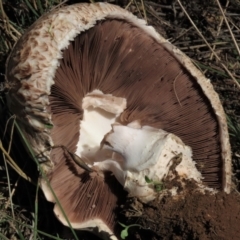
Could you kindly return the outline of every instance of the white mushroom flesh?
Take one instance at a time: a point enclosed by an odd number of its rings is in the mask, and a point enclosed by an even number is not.
[[[129,194],[131,196],[140,198],[144,203],[154,199],[157,194],[154,184],[150,184],[146,181],[146,177],[150,179],[155,183],[161,182],[168,177],[173,178],[177,175],[181,178],[195,180],[202,189],[201,173],[198,171],[192,158],[192,151],[190,147],[185,145],[180,138],[161,129],[157,129],[149,126],[141,126],[137,121],[131,123],[126,126],[117,122],[119,116],[127,106],[126,99],[103,94],[100,90],[95,90],[84,98],[82,106],[84,110],[83,119],[81,122],[80,139],[78,145],[77,154],[83,158],[90,166],[94,166],[102,171],[111,171]],[[176,192],[174,188],[171,192]]]
[[[109,94],[104,94],[99,90],[95,90],[88,94],[83,100],[82,107],[84,111],[83,118],[80,124],[80,140],[78,143],[76,154],[83,158],[87,163],[92,164],[97,158],[98,162],[100,158],[104,160],[112,155],[107,154],[110,151],[99,151],[100,149],[101,142],[106,134],[112,129],[111,125],[115,122],[117,118],[126,107],[126,99],[122,98],[114,97]]]
[[[133,128],[130,126],[125,126],[118,124],[113,124],[113,131],[106,136],[105,141],[104,149],[110,149],[115,152],[120,153],[125,160],[119,163],[115,160],[113,155],[111,160],[109,160],[99,163],[94,163],[100,168],[104,170],[110,169],[114,174],[118,180],[130,194],[130,196],[134,196],[140,198],[144,203],[154,199],[157,193],[154,188],[154,184],[149,184],[145,178],[147,177],[155,183],[161,183],[167,177],[174,178],[175,176],[173,172],[176,171],[178,176],[187,179],[192,179],[201,184],[201,174],[195,166],[195,163],[192,159],[192,153],[191,148],[187,146],[176,136],[163,130],[145,126],[141,128]]]

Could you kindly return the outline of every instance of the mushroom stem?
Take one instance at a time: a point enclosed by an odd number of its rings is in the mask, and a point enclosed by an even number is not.
[[[190,179],[195,181],[201,189],[204,189],[202,182],[202,176],[195,166],[195,163],[192,158],[192,151],[190,147],[184,144],[180,138],[163,130],[148,126],[141,126],[139,122],[135,121],[125,125],[116,122],[119,116],[126,107],[126,100],[123,98],[115,97],[109,94],[104,94],[98,90],[94,90],[83,99],[82,107],[84,110],[83,120],[81,122],[80,139],[76,155],[91,165],[97,170],[102,171],[111,171],[130,196],[136,196],[144,202],[152,201],[157,195],[154,184],[150,184],[146,181],[146,177],[153,180],[153,182],[171,181],[177,177],[180,178],[181,185],[184,187],[183,179]],[[170,189],[172,194],[176,193],[176,188]]]
[[[105,159],[111,156],[111,152],[107,150],[100,150],[101,142],[104,137],[111,129],[111,124],[113,124],[126,107],[126,99],[118,97],[115,97],[110,94],[104,94],[99,90],[95,90],[85,96],[83,100],[82,107],[84,111],[83,118],[80,124],[80,139],[76,153],[80,157],[89,164],[92,165],[95,160],[100,161]]]
[[[196,181],[200,188],[203,189],[201,173],[198,171],[192,158],[192,151],[190,147],[185,145],[180,138],[163,130],[147,126],[144,126],[140,128],[132,127],[133,123],[126,126],[116,123],[112,125],[112,131],[106,135],[102,143],[103,145],[103,149],[111,150],[116,153],[121,154],[123,158],[119,162],[119,156],[115,154],[112,155],[112,158],[102,162],[94,163],[102,170],[110,170],[129,193],[132,196],[140,198],[144,203],[154,199],[157,195],[153,185],[146,182],[146,177],[155,181],[153,182],[161,182],[167,180],[165,179],[171,180],[178,176],[180,179],[190,179]],[[173,188],[171,192],[175,192]]]

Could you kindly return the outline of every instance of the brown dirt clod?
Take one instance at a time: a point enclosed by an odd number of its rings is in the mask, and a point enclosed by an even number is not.
[[[131,223],[134,221],[145,229],[151,230],[154,234],[150,237],[151,234],[143,234],[141,229],[134,229],[134,235],[135,239],[146,239],[151,240],[155,239],[190,240],[203,240],[212,239],[221,240],[240,239],[240,230],[239,226],[240,218],[240,197],[239,193],[235,192],[228,194],[221,192],[214,194],[207,193],[205,194],[198,192],[191,183],[188,189],[188,193],[183,197],[174,198],[168,194],[160,199],[156,199],[148,204],[140,204],[137,199],[132,198],[128,199],[128,206],[125,213]]]

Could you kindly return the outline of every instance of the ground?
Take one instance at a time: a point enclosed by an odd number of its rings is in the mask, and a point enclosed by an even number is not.
[[[233,180],[232,191],[230,195],[220,192],[216,195],[204,194],[195,191],[195,187],[189,183],[188,194],[183,198],[173,199],[168,195],[147,204],[143,204],[136,199],[129,198],[125,204],[120,206],[120,221],[126,225],[138,224],[139,226],[129,228],[129,239],[177,239],[240,239],[240,197],[239,193],[240,187],[240,153],[239,149],[240,143],[240,53],[238,48],[240,41],[239,29],[240,25],[240,0],[228,1],[209,0],[181,1],[164,0],[142,1],[114,0],[110,2],[126,8],[141,18],[145,18],[149,24],[154,26],[160,34],[188,55],[194,63],[211,81],[219,95],[227,115],[231,140],[233,164]],[[52,212],[53,205],[47,202],[39,189],[34,185],[21,178],[10,166],[6,167],[4,158],[0,158],[0,239],[28,239],[32,237],[36,239],[73,239],[69,229],[62,226],[55,218]],[[58,0],[52,1],[19,0],[14,3],[6,0],[0,0],[0,26],[1,30],[0,43],[0,88],[1,96],[0,108],[1,132],[0,139],[6,149],[9,144],[10,140],[14,139],[10,154],[25,174],[37,182],[38,172],[37,167],[22,148],[19,138],[15,135],[5,136],[4,131],[9,116],[6,107],[4,96],[5,84],[4,86],[5,61],[15,41],[27,28],[33,22],[42,14],[63,1]],[[98,238],[86,232],[80,232],[79,239],[96,239]],[[180,4],[185,8],[187,13],[196,25],[197,30],[186,15]],[[211,52],[207,43],[211,46],[218,58]],[[8,121],[8,128],[10,133],[12,121]],[[76,3],[81,1],[68,1],[68,4]],[[223,15],[219,6],[221,6],[225,14]],[[200,36],[199,32],[203,35],[204,39]]]
[[[136,199],[129,199],[128,202],[126,213],[129,223],[136,222],[144,229],[148,229],[148,232],[142,230],[142,233],[139,227],[134,228],[132,232],[136,239],[171,239],[177,240],[198,239],[240,239],[240,233],[239,227],[240,217],[240,198],[239,193],[235,192],[228,195],[222,192],[217,193],[216,195],[210,194],[206,194],[204,195],[195,191],[195,187],[191,189],[191,186],[186,197],[179,197],[173,200],[172,196],[165,196],[160,200],[156,200],[146,205],[141,203]],[[151,238],[150,238],[149,229],[153,230]]]

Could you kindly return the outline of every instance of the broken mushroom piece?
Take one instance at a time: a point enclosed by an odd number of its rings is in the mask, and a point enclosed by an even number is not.
[[[89,93],[83,98],[82,107],[84,111],[83,118],[80,124],[80,138],[77,145],[77,154],[83,158],[89,164],[93,165],[94,162],[108,159],[112,155],[110,151],[103,151],[100,146],[104,136],[112,129],[111,125],[116,122],[119,116],[126,108],[126,99],[118,97],[115,97],[110,94],[104,94],[99,90],[94,90],[93,92]]]
[[[164,148],[171,148],[171,144],[175,142],[186,149],[186,157],[191,155],[197,169],[201,174],[203,183],[208,187],[229,192],[231,181],[231,167],[230,150],[226,120],[220,101],[209,80],[204,77],[184,54],[159,35],[153,28],[124,9],[107,3],[98,3],[94,4],[79,4],[63,7],[46,14],[36,21],[17,43],[8,59],[6,77],[12,86],[7,96],[9,109],[16,115],[20,125],[49,181],[73,228],[97,228],[103,232],[107,232],[114,240],[117,207],[121,202],[121,198],[124,194],[122,187],[115,182],[111,173],[101,170],[100,165],[104,166],[104,161],[115,161],[117,166],[122,166],[131,173],[136,166],[134,158],[131,163],[123,165],[124,154],[120,148],[123,144],[115,146],[119,153],[112,154],[112,149],[101,147],[104,142],[104,137],[112,139],[114,134],[126,128],[134,128],[133,123],[138,121],[145,132],[141,137],[148,137],[147,132],[156,129]],[[57,202],[43,176],[40,182],[44,193],[49,201]],[[65,225],[68,223],[56,203],[54,212]],[[139,154],[142,170],[146,165],[143,156]],[[90,166],[95,165],[92,172],[84,168],[84,162]],[[153,144],[152,153],[159,152],[158,146]],[[73,160],[71,156],[78,156],[81,161]],[[88,121],[94,124],[94,128],[89,127]],[[112,101],[114,106],[105,108]],[[152,176],[153,172],[148,172],[148,176]],[[94,163],[99,161],[99,167]],[[120,182],[120,177],[115,173]],[[142,143],[137,141],[137,145]]]
[[[152,127],[145,126],[136,128],[136,124],[131,123],[126,126],[119,124],[113,124],[113,131],[104,138],[103,144],[103,149],[109,149],[122,156],[121,162],[113,153],[111,158],[101,162],[97,162],[93,164],[103,171],[110,170],[128,193],[132,197],[136,197],[143,202],[148,202],[156,198],[159,192],[156,188],[156,185],[161,185],[164,180],[168,178],[168,181],[178,177],[182,188],[184,189],[185,185],[184,180],[188,180],[195,181],[197,189],[202,192],[206,191],[214,193],[214,190],[203,185],[201,173],[198,171],[192,158],[192,152],[191,148],[185,145],[178,137],[173,134],[168,133],[160,129],[156,129]],[[176,195],[178,188],[176,186],[166,191]],[[146,179],[151,179],[152,185]]]

